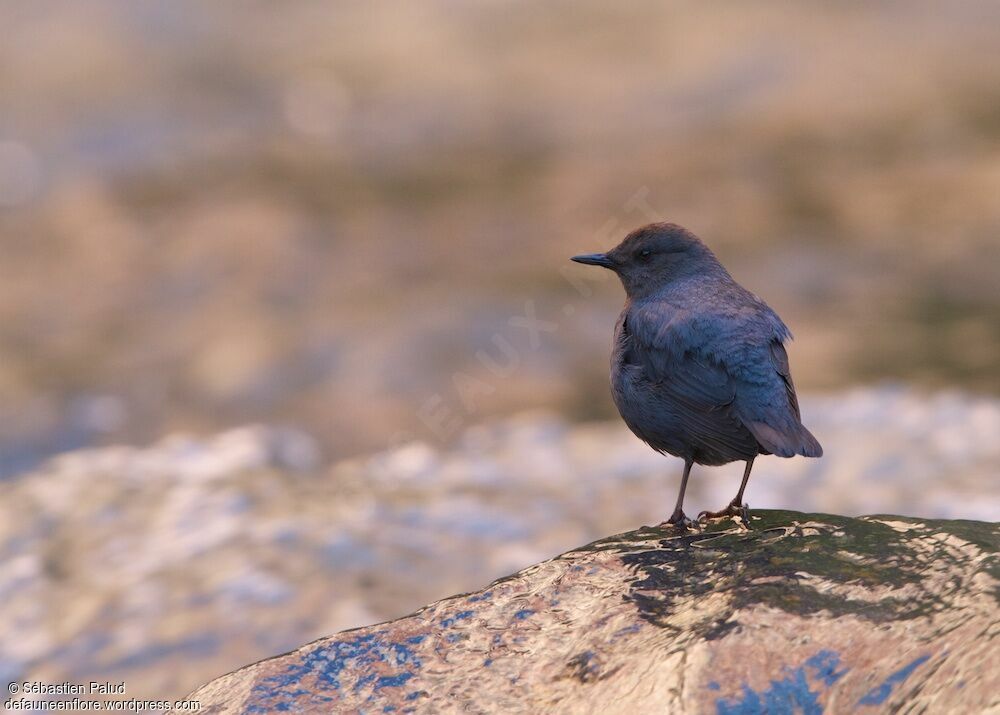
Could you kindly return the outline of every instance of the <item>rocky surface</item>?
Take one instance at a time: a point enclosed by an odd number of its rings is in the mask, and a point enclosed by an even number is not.
[[[849,518],[766,510],[752,516],[752,531],[721,521],[696,534],[670,527],[646,528],[598,541],[496,582],[481,591],[443,600],[402,619],[331,636],[215,680],[192,694],[209,713],[278,712],[658,712],[719,713],[987,712],[1000,710],[1000,672],[993,661],[1000,645],[1000,525],[966,521],[925,521],[894,517]]]
[[[202,439],[174,437],[143,449],[122,447],[71,453],[0,485],[0,680],[127,680],[130,697],[179,697],[212,676],[344,629],[392,619],[450,594],[466,591],[600,537],[661,521],[672,504],[681,464],[651,452],[618,423],[575,425],[542,413],[527,415],[471,429],[449,450],[415,442],[365,458],[322,466],[310,438],[289,430],[245,428]],[[930,518],[969,518],[1000,522],[1000,401],[948,393],[926,396],[899,389],[874,389],[808,399],[802,408],[828,453],[822,460],[760,459],[747,495],[752,506],[852,514],[898,512]],[[740,478],[740,465],[696,471],[690,490],[690,511],[722,506],[733,494]]]

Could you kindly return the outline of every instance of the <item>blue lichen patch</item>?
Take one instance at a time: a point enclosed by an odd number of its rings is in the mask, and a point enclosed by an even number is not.
[[[440,623],[442,628],[450,628],[460,621],[470,618],[474,615],[475,612],[471,610],[465,610],[446,618],[442,619]]]
[[[412,678],[414,674],[410,672],[404,672],[391,676],[382,676],[378,678],[375,684],[375,691],[388,687],[400,687]]]
[[[373,699],[382,689],[401,687],[409,681],[422,666],[422,662],[413,647],[421,642],[425,636],[412,636],[396,640],[387,637],[385,632],[361,633],[351,638],[325,643],[303,653],[298,660],[259,680],[254,687],[246,711],[253,713],[266,713],[285,710],[297,703],[301,706],[301,698],[307,694],[314,701],[334,702],[350,692],[355,697],[365,691],[370,691],[367,699]]]
[[[878,686],[872,689],[858,701],[858,705],[870,706],[883,704],[891,694],[894,687],[907,679],[916,669],[930,658],[929,654],[917,658],[902,668],[896,671],[889,676]]]
[[[758,691],[744,684],[741,697],[716,700],[717,715],[781,715],[799,713],[806,715],[820,715],[823,711],[821,700],[822,693],[848,672],[846,668],[840,670],[840,656],[830,650],[822,650],[806,660],[802,666],[793,669],[787,668],[783,678],[771,681],[768,688]],[[709,690],[718,691],[719,685],[714,681],[708,685]]]
[[[831,686],[847,673],[847,668],[839,670],[840,662],[840,658],[838,654],[829,650],[823,650],[816,654],[806,661],[806,666],[812,670],[814,678],[820,681],[827,687]]]

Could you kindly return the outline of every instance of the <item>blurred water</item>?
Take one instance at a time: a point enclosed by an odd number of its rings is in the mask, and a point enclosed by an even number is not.
[[[425,401],[440,394],[468,426],[527,408],[549,408],[577,419],[611,415],[603,356],[622,294],[612,278],[583,290],[561,273],[570,255],[607,246],[655,216],[683,223],[704,237],[740,281],[769,300],[799,336],[792,360],[799,389],[816,391],[887,378],[928,386],[1000,392],[1000,294],[993,264],[998,232],[998,4],[988,1],[826,4],[820,9],[798,3],[574,3],[571,14],[559,5],[431,2],[281,4],[89,2],[0,2],[1,43],[0,198],[0,476],[29,468],[54,453],[91,445],[146,443],[179,428],[210,432],[249,422],[308,425],[324,453],[335,458],[381,450],[396,433],[435,440],[420,414]],[[529,303],[560,328],[534,347],[518,341],[519,368],[496,381],[475,357],[498,336],[525,338],[507,322]],[[488,378],[493,389],[468,410],[454,392],[457,373]],[[123,418],[92,422],[79,404],[97,397],[120,401]]]

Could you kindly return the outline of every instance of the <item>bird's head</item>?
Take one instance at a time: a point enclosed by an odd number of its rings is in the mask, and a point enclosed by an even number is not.
[[[582,264],[601,266],[614,271],[619,277],[629,297],[638,298],[654,293],[665,285],[688,276],[702,274],[725,274],[725,270],[707,246],[693,234],[679,225],[668,223],[654,223],[642,227],[632,232],[616,247],[608,252],[575,256],[571,259]]]

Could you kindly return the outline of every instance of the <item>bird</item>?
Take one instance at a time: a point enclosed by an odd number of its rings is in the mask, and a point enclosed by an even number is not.
[[[657,451],[684,459],[684,469],[674,512],[665,523],[690,530],[706,520],[734,517],[749,527],[749,512],[743,498],[755,459],[760,455],[822,457],[823,449],[811,432],[804,426],[784,344],[793,337],[785,324],[764,301],[737,283],[705,243],[688,230],[674,223],[658,222],[635,229],[610,251],[571,257],[574,262],[610,269],[618,275],[627,296],[614,330],[610,375],[612,398],[624,422],[636,436]],[[692,465],[717,466],[737,461],[746,463],[742,481],[735,497],[723,510],[701,512],[696,522],[688,518],[682,507]]]

